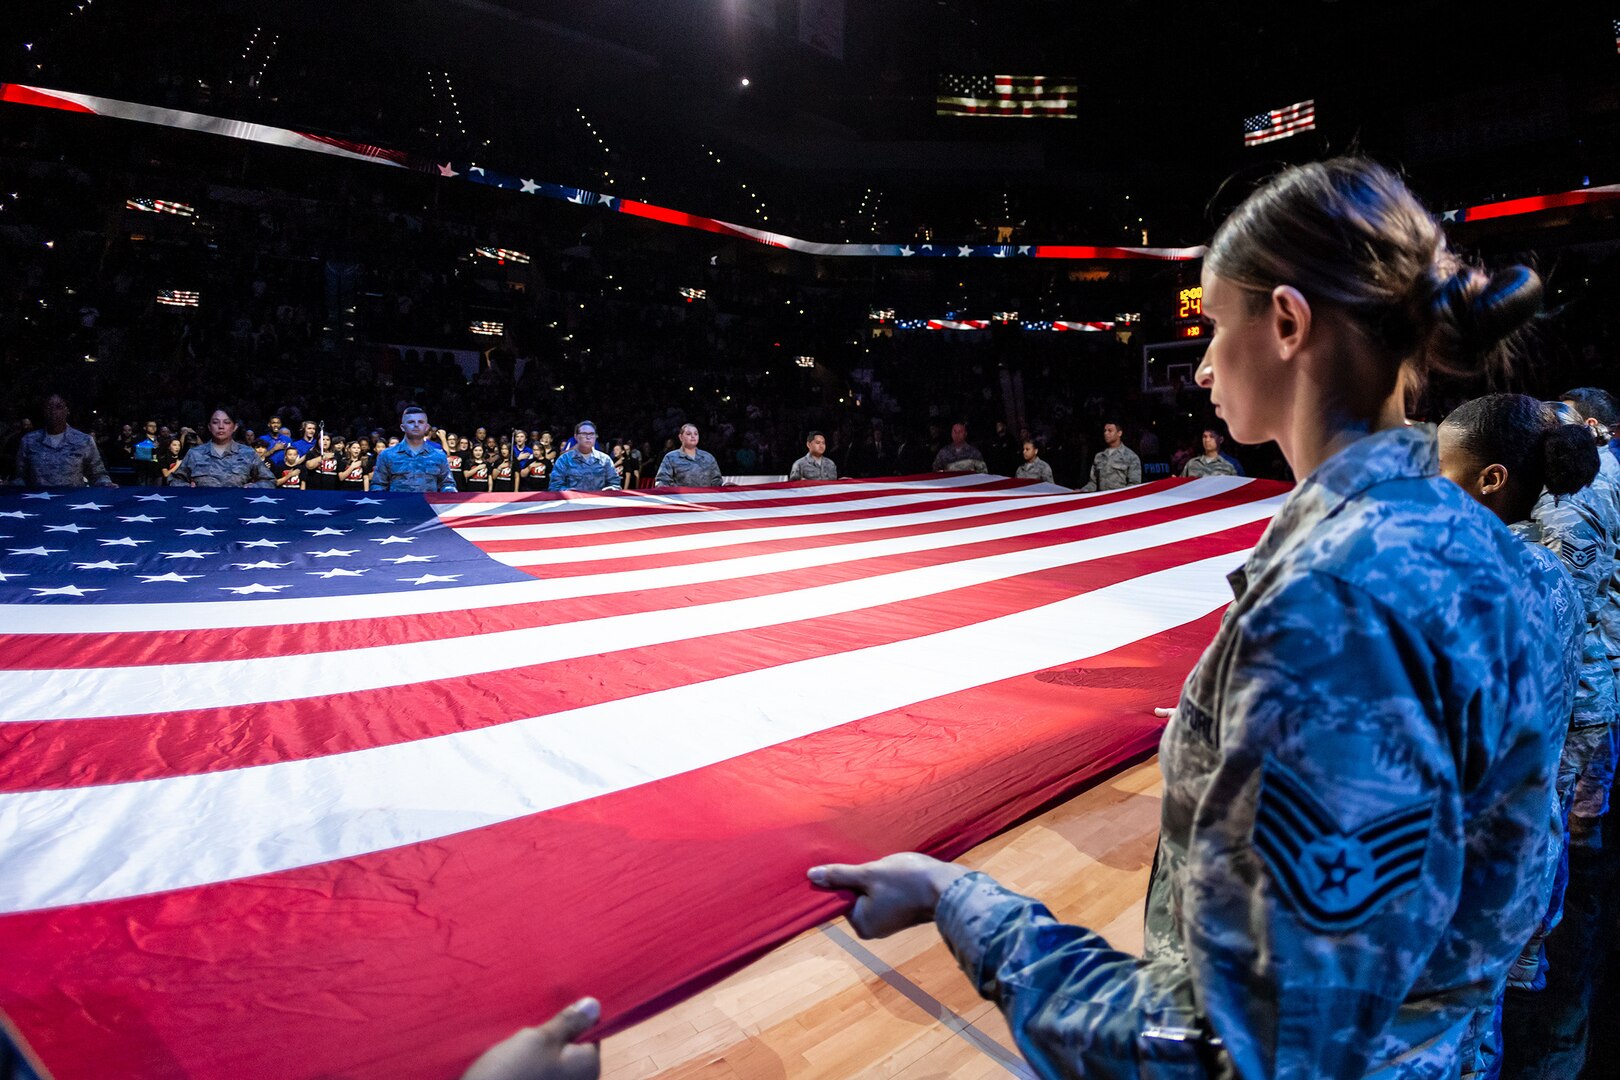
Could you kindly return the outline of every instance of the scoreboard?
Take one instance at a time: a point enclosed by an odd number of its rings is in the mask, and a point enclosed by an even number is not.
[[[1208,332],[1202,313],[1203,290],[1200,286],[1178,288],[1175,305],[1175,316],[1173,322],[1174,336],[1179,339],[1195,339],[1205,337]]]

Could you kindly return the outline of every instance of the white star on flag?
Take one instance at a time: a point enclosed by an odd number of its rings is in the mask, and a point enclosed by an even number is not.
[[[98,588],[83,589],[74,585],[67,585],[56,588],[33,588],[32,591],[39,596],[63,596],[82,597],[90,593],[105,590]]]
[[[0,512],[0,517],[5,517],[9,518],[22,519],[39,516],[36,514],[19,511],[10,511],[8,512]]]
[[[240,519],[244,525],[267,524],[275,524],[280,523],[283,519],[261,516]]]
[[[398,518],[376,517],[362,520],[362,524],[386,524],[397,523]]]
[[[88,531],[95,531],[93,527],[87,527],[76,524],[70,524],[66,525],[59,525],[45,526],[44,531],[49,532],[66,532],[75,534]]]
[[[308,552],[309,555],[318,558],[341,557],[347,557],[355,555],[359,549],[349,550],[341,550],[333,548],[326,551],[314,552]]]
[[[299,513],[309,516],[330,516],[335,512],[329,509],[321,507],[306,509],[300,509]]]
[[[240,595],[249,595],[259,593],[274,593],[282,589],[290,588],[290,585],[267,585],[255,583],[246,586],[238,587],[222,587],[221,591],[225,591]]]
[[[973,250],[971,246],[963,245],[959,247],[958,252],[959,257],[966,257],[971,255]]]
[[[369,572],[369,568],[349,569],[338,567],[326,571],[318,572],[305,572],[312,576],[327,579],[338,577],[357,577]]]
[[[185,507],[187,512],[198,513],[218,513],[222,511],[223,507],[217,507],[207,504]]]
[[[381,505],[382,500],[367,497],[351,500],[352,505]]]
[[[210,537],[224,530],[212,529],[205,527],[196,527],[198,528],[177,530],[178,535],[183,536],[205,536]]]
[[[74,510],[99,510],[107,508],[107,504],[101,504],[93,502],[68,505],[65,509]]]
[[[43,556],[55,553],[61,553],[67,549],[48,549],[42,546],[38,546],[33,548],[17,549],[8,549],[11,554],[20,555],[39,555]]]
[[[255,563],[235,563],[231,565],[240,570],[279,569],[289,566],[291,562],[283,562],[279,563],[266,560],[262,560]]]
[[[281,502],[280,498],[262,495],[249,498],[245,501],[250,504],[275,504]]]
[[[458,579],[460,575],[439,575],[425,574],[420,577],[413,579],[398,579],[398,580],[416,585],[420,585],[438,582],[452,582]]]
[[[204,575],[183,575],[171,572],[163,575],[137,575],[143,583],[170,582],[184,583]]]
[[[91,563],[79,562],[72,564],[77,568],[83,570],[106,569],[116,570],[125,567],[135,565],[132,563],[120,563],[107,560]]]
[[[174,552],[160,552],[166,559],[177,559],[181,558],[196,559],[204,558],[210,555],[218,554],[218,552],[200,552],[193,549],[188,549],[184,551]]]
[[[522,185],[521,189],[522,193],[533,194],[539,190],[540,185],[532,179],[522,179]]]
[[[339,536],[346,535],[350,530],[337,529],[329,527],[326,527],[319,530],[303,530],[309,533],[312,537],[329,536]]]
[[[144,502],[148,502],[155,501],[159,502],[173,500],[175,496],[160,494],[149,494],[151,495],[136,496],[133,501]]]
[[[407,555],[402,557],[380,560],[382,561],[397,564],[424,562],[432,561],[438,557],[435,555]]]
[[[914,254],[914,250],[908,246],[902,246],[899,253],[903,256],[911,256]]]
[[[12,578],[16,577],[29,576],[25,574],[13,573],[8,573],[0,570],[0,582],[3,582]]]
[[[262,538],[256,540],[244,542],[240,545],[245,548],[275,548],[286,545],[289,541],[276,541]]]
[[[29,493],[22,496],[23,499],[27,499],[50,500],[59,497],[53,494],[40,492],[42,493]]]
[[[113,539],[103,539],[96,541],[103,546],[113,546],[136,547],[137,545],[150,543],[150,540],[140,540],[128,537]]]
[[[120,516],[119,521],[127,523],[153,523],[163,519],[156,518],[146,515],[136,515],[132,516]]]
[[[391,536],[380,538],[373,538],[372,541],[383,545],[406,543],[414,542],[415,537],[403,537],[391,535]]]

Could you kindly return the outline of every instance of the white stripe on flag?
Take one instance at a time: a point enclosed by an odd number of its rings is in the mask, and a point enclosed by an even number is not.
[[[492,727],[348,753],[228,771],[85,788],[0,794],[0,836],[6,836],[6,873],[0,876],[0,911],[12,912],[113,899],[287,870],[454,835],[676,775],[901,707],[1103,653],[1203,617],[1231,600],[1225,574],[1249,553],[1237,552],[1140,577],[1023,612],[915,639],[837,654]]]
[[[823,617],[900,602],[1031,573],[1182,542],[1269,518],[1280,508],[1284,495],[1138,530],[745,599],[483,634],[339,651],[225,661],[95,669],[53,669],[0,672],[0,699],[9,702],[5,721],[30,722],[232,707],[289,699],[311,698],[460,677],[597,655],[608,641],[614,650],[649,647],[670,642]]]

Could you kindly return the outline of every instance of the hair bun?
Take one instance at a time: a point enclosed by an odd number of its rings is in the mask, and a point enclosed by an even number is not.
[[[1530,268],[1518,264],[1487,275],[1483,270],[1464,264],[1447,273],[1442,270],[1430,306],[1432,326],[1427,352],[1434,365],[1460,373],[1478,370],[1506,339],[1529,323],[1542,307],[1543,289],[1540,277]]]
[[[1600,470],[1599,450],[1586,425],[1561,424],[1546,434],[1543,446],[1544,468],[1544,484],[1547,491],[1556,496],[1571,494],[1584,488],[1593,482]]]

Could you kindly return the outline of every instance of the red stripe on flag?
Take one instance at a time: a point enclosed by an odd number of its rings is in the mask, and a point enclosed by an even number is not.
[[[94,110],[77,102],[18,84],[0,83],[0,101],[49,108],[69,112],[95,115]]]

